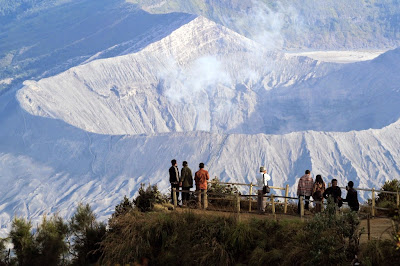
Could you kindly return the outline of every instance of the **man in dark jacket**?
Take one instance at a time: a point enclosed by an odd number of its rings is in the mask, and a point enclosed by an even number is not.
[[[348,181],[348,186],[346,186],[347,194],[346,199],[342,200],[345,202],[348,202],[348,204],[352,211],[353,211],[357,212],[359,209],[359,204],[358,200],[357,191],[353,188],[354,184],[352,181]]]
[[[337,185],[337,181],[336,179],[332,179],[332,186],[327,188],[323,194],[324,199],[328,199],[329,196],[331,196],[339,208],[342,206],[341,190]]]
[[[185,205],[186,205],[188,200],[189,200],[189,191],[193,186],[193,178],[191,169],[188,166],[188,165],[187,161],[183,161],[183,167],[181,170],[181,175],[182,191],[182,204]]]
[[[170,161],[172,165],[169,169],[169,180],[171,184],[171,200],[172,204],[174,203],[173,200],[173,188],[175,188],[177,192],[176,194],[176,198],[178,201],[179,195],[179,184],[180,180],[179,171],[177,164],[177,161],[174,159]]]

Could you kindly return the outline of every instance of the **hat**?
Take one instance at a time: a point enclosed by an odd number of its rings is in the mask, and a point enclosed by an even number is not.
[[[260,172],[262,172],[266,171],[265,167],[263,166],[260,167]]]

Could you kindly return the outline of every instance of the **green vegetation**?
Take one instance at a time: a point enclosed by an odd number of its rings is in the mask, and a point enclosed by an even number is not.
[[[397,195],[395,194],[390,194],[382,192],[381,191],[378,195],[378,199],[377,199],[376,203],[378,207],[387,208],[389,209],[388,215],[394,217],[392,216],[397,216],[399,215],[399,211],[397,207]],[[392,179],[394,180],[386,181],[384,184],[380,190],[394,192],[400,191],[400,181],[396,179]]]
[[[360,245],[360,236],[362,231],[357,213],[344,211],[338,214],[334,202],[328,202],[327,208],[304,222],[299,219],[274,220],[262,215],[246,218],[235,215],[222,215],[206,213],[197,214],[188,208],[185,212],[153,211],[154,202],[163,202],[166,197],[159,192],[156,186],[141,186],[140,194],[132,202],[126,197],[115,207],[115,211],[108,221],[107,230],[105,224],[96,221],[96,216],[89,205],[79,204],[75,213],[67,223],[56,215],[50,218],[44,217],[37,230],[32,230],[31,222],[18,218],[14,219],[8,238],[0,240],[0,265],[88,265],[99,264],[109,265],[120,264],[141,265],[145,264],[158,265],[343,265],[349,265],[358,255],[358,260],[364,265],[387,265],[394,261],[400,261],[400,216],[393,217],[393,240],[375,240]],[[219,182],[215,182],[214,190],[230,194],[234,190],[223,186]],[[14,245],[11,254],[6,248],[8,241]]]
[[[151,211],[154,207],[155,204],[162,204],[167,202],[167,197],[163,195],[162,194],[158,189],[159,188],[155,185],[151,186],[149,185],[145,190],[145,185],[141,183],[141,187],[140,187],[138,192],[139,194],[136,199],[133,200],[133,204],[141,211],[144,212]]]

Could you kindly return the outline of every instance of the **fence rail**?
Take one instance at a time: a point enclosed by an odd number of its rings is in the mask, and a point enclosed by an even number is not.
[[[281,190],[285,191],[285,196],[278,196],[271,193],[270,195],[263,195],[262,197],[270,198],[271,206],[272,204],[273,214],[275,214],[275,204],[282,204],[274,201],[274,199],[279,198],[283,198],[284,211],[282,212],[285,214],[287,213],[288,201],[289,199],[296,200],[300,200],[300,216],[304,216],[304,199],[301,197],[289,197],[289,186],[287,183],[285,187],[281,187],[269,186],[271,190]],[[249,184],[247,183],[223,182],[217,181],[208,181],[209,184],[217,183],[222,185],[245,186],[249,186],[249,194],[245,195],[239,195],[239,193],[237,198],[229,200],[238,202],[236,204],[240,210],[240,197],[245,197],[249,204],[248,211],[251,212],[252,208],[253,197],[260,197],[259,190],[257,194],[252,193],[254,188],[260,188],[262,187],[252,183]],[[389,210],[388,208],[384,208],[376,207],[376,193],[382,193],[396,195],[396,205],[399,209],[400,201],[400,196],[399,191],[395,192],[390,191],[380,190],[361,188],[354,188],[357,190],[363,191],[367,191],[371,192],[371,216],[374,217],[376,210]],[[202,197],[198,193],[199,204],[203,203],[203,206],[208,206],[208,201],[207,197],[212,194],[206,191],[202,194]],[[177,199],[176,192],[186,192],[182,190],[178,191],[174,189],[175,191],[173,199],[174,206],[177,206]],[[205,199],[206,202],[200,202],[200,198]],[[305,200],[311,202],[317,202],[319,201]],[[228,198],[224,196],[224,200],[228,200]],[[216,200],[216,198],[212,198],[211,200]],[[340,187],[341,189],[345,189],[344,187]]]

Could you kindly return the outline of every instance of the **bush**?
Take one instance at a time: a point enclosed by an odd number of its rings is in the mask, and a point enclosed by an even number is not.
[[[111,219],[115,218],[121,215],[123,215],[133,210],[133,202],[131,202],[125,195],[124,198],[115,208],[115,212],[112,215]]]
[[[389,209],[389,211],[385,211],[386,214],[391,217],[395,216],[399,214],[399,210],[397,206],[397,195],[380,192],[378,195],[377,201],[376,202],[378,207],[385,208]],[[400,184],[399,180],[395,179],[390,181],[386,181],[384,185],[382,186],[381,190],[387,191],[396,192],[400,190]]]
[[[389,191],[394,192],[400,191],[400,181],[396,179],[392,179],[394,180],[386,181],[384,184],[381,189],[381,190],[385,191]],[[381,202],[385,202],[385,201],[394,203],[395,205],[397,196],[394,194],[389,194],[382,192],[381,191],[378,195],[377,204],[378,204]]]
[[[133,204],[141,211],[143,212],[147,212],[153,210],[154,206],[154,204],[162,204],[167,202],[168,201],[166,196],[162,195],[162,194],[158,189],[157,185],[150,186],[150,184],[145,190],[145,185],[141,183],[141,186],[138,191],[139,195],[133,200]]]
[[[307,222],[303,233],[299,242],[301,248],[297,248],[297,256],[293,254],[294,257],[298,257],[300,264],[311,265],[333,265],[344,264],[351,260],[357,254],[359,245],[359,239],[361,234],[358,229],[360,223],[357,214],[353,212],[351,212],[340,214],[336,214],[336,206],[332,200],[328,200],[328,204],[326,209],[322,213],[318,213],[314,218]]]
[[[212,179],[208,185],[207,194],[209,194],[211,199],[209,199],[209,204],[220,207],[234,206],[233,196],[238,193],[240,194],[236,186],[227,184],[221,184],[220,180],[216,177]]]

